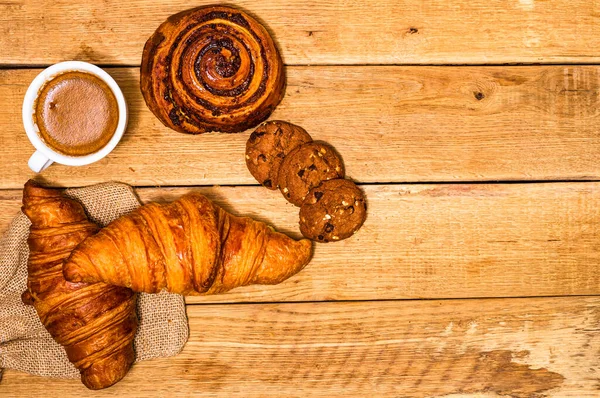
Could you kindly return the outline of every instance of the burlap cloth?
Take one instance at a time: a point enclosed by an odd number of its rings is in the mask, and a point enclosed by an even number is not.
[[[0,381],[3,368],[10,368],[36,375],[61,378],[80,378],[79,371],[69,362],[63,348],[53,340],[40,321],[33,307],[24,305],[21,300],[21,294],[26,289],[28,249],[26,241],[28,236],[30,223],[27,217],[21,211],[15,218],[0,241]],[[164,292],[156,295],[139,294],[137,304],[137,313],[139,320],[139,326],[134,342],[136,362],[153,358],[173,356],[180,352],[187,340],[189,332],[183,296]],[[81,202],[85,208],[91,220],[104,226],[114,219],[141,205],[130,186],[118,183],[106,183],[88,187],[65,190],[66,195]]]

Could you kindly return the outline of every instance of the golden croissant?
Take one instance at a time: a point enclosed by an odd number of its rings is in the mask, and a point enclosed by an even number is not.
[[[155,293],[165,289],[171,292],[187,295],[212,294],[225,292],[236,287],[252,284],[277,284],[300,271],[310,260],[312,248],[311,242],[305,239],[296,241],[285,235],[277,232],[264,223],[250,219],[231,215],[200,194],[188,194],[169,204],[149,203],[114,221],[94,236],[87,239],[74,251],[64,266],[63,271],[66,279],[79,282],[103,282],[130,288],[138,292]]]
[[[54,339],[65,348],[68,358],[80,371],[82,383],[91,389],[100,389],[110,386],[124,377],[134,361],[133,340],[137,329],[136,296],[130,289],[102,284],[71,283],[64,279],[62,269],[64,261],[81,241],[98,231],[98,226],[89,221],[81,205],[77,202],[64,196],[58,191],[41,187],[30,180],[24,187],[22,210],[31,221],[30,234],[28,240],[29,249],[27,290],[21,295],[25,304],[33,305],[42,323]]]

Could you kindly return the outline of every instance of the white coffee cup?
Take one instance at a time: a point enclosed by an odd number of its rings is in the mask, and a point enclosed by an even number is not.
[[[89,63],[78,61],[67,61],[52,65],[37,75],[30,85],[25,95],[22,111],[23,122],[27,136],[36,150],[30,158],[28,162],[29,167],[36,173],[41,172],[54,162],[71,166],[80,166],[90,164],[103,158],[113,150],[121,139],[125,131],[128,118],[126,102],[121,89],[111,76],[99,67]],[[96,152],[82,156],[70,156],[57,152],[48,146],[39,135],[39,127],[34,123],[35,102],[42,87],[49,81],[58,75],[70,71],[86,72],[94,75],[106,83],[112,91],[117,101],[119,114],[117,128],[109,142],[102,148]]]

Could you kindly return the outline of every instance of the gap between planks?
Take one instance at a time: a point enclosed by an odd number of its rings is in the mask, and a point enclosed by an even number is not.
[[[466,64],[455,63],[392,63],[388,64],[374,63],[350,64],[285,64],[285,68],[296,67],[312,67],[316,68],[321,67],[426,67],[430,66],[435,67],[505,67],[526,67],[549,66],[562,66],[566,67],[589,66],[600,66],[600,62],[574,62],[570,63],[566,62],[546,62],[542,63],[538,62],[527,63],[513,62],[505,63],[478,63]],[[0,64],[0,70],[17,70],[40,69],[44,69],[54,64]],[[107,69],[130,68],[140,68],[139,64],[110,64],[94,63],[99,67]]]
[[[210,306],[233,305],[248,305],[303,304],[322,304],[345,303],[366,303],[389,302],[401,302],[444,301],[453,301],[492,300],[512,300],[535,299],[549,299],[572,298],[600,298],[600,293],[596,294],[578,295],[548,295],[526,296],[508,296],[496,297],[492,296],[470,297],[456,297],[408,298],[402,298],[392,299],[388,298],[374,299],[339,300],[287,301],[264,301],[212,302],[188,302],[189,298],[200,297],[208,297],[206,296],[185,296],[185,306]],[[267,290],[270,286],[264,286]]]
[[[571,180],[514,180],[492,181],[447,181],[399,182],[356,182],[361,186],[405,186],[428,185],[512,185],[521,184],[525,185],[532,184],[556,184],[579,183],[599,183],[600,179],[580,180],[575,179]],[[137,185],[132,188],[137,189],[175,189],[184,187],[191,188],[234,188],[238,187],[257,188],[263,188],[263,185],[249,183],[247,184],[214,184],[181,186],[183,185]],[[69,186],[68,188],[79,188],[91,185],[90,184],[78,186]],[[0,191],[13,191],[15,188],[0,189]],[[40,183],[43,183],[43,177],[39,176]],[[56,186],[56,188],[67,188],[67,187]]]

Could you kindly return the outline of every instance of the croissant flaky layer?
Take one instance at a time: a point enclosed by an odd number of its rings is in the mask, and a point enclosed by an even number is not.
[[[232,216],[200,194],[188,194],[169,204],[149,203],[114,221],[94,236],[87,239],[73,252],[63,269],[65,277],[69,280],[79,282],[102,282],[128,287],[138,292],[155,293],[165,289],[171,292],[187,295],[212,294],[225,292],[236,287],[254,284],[277,284],[297,273],[309,262],[312,251],[311,241],[305,239],[298,241],[275,231],[264,223],[248,218]]]
[[[133,340],[137,329],[136,296],[130,289],[100,283],[92,284],[68,282],[64,279],[62,269],[64,262],[78,244],[98,231],[98,226],[89,221],[81,205],[77,202],[63,196],[58,190],[46,189],[29,180],[23,191],[23,211],[32,223],[28,240],[29,249],[27,290],[23,294],[23,302],[33,305],[43,324],[55,340],[65,348],[69,360],[80,370],[82,382],[90,389],[100,389],[110,386],[123,378],[134,361]]]
[[[142,93],[149,108],[166,126],[180,132],[196,134],[213,131],[236,133],[257,125],[268,117],[284,96],[285,80],[283,63],[274,42],[264,27],[244,12],[227,6],[209,6],[183,11],[168,18],[149,39],[145,45],[142,58],[140,84]]]

